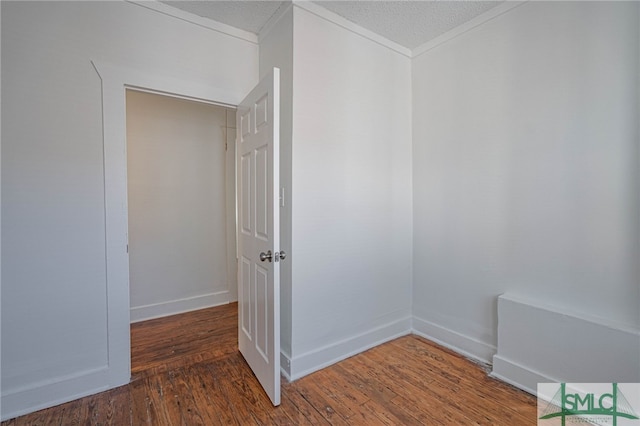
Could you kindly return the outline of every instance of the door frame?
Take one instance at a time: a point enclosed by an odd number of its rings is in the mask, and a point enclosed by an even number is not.
[[[162,74],[154,70],[142,70],[119,66],[94,60],[90,60],[101,81],[102,87],[104,198],[105,232],[105,246],[107,333],[107,380],[106,387],[111,388],[130,383],[131,373],[130,306],[128,239],[127,172],[126,127],[126,89],[146,91],[178,98],[217,104],[226,107],[235,108],[247,93],[233,93],[215,85],[202,84]],[[245,90],[248,93],[255,82]]]

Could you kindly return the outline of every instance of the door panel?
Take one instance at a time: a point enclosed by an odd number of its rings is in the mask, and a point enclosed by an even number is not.
[[[253,331],[252,323],[253,323],[250,306],[252,305],[250,278],[251,274],[251,263],[249,259],[242,257],[240,264],[239,283],[247,283],[247,285],[243,285],[240,289],[239,296],[239,316],[240,328],[247,339],[251,340]]]
[[[238,238],[239,256],[238,274],[239,298],[239,349],[275,406],[280,404],[280,357],[279,256],[279,205],[277,201],[279,182],[279,70],[275,67],[245,99],[238,107],[237,118],[240,128],[237,146],[237,164],[238,174],[237,191],[239,226]],[[261,260],[260,253],[272,255]]]
[[[256,191],[256,197],[255,220],[256,230],[255,237],[267,242],[269,238],[268,231],[268,222],[270,214],[267,210],[268,182],[268,162],[267,147],[264,146],[256,149],[255,153]]]
[[[251,210],[251,157],[249,153],[242,156],[240,165],[241,177],[238,181],[241,186],[242,199],[239,199],[246,208],[241,208],[241,223],[242,225],[241,230],[244,235],[251,235],[252,231]]]

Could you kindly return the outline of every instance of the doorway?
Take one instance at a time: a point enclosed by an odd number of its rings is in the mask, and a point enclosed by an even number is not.
[[[127,174],[129,248],[130,310],[132,323],[237,301],[235,215],[235,109],[210,103],[127,88],[126,96]]]
[[[235,108],[247,100],[236,90],[225,90],[214,84],[205,84],[160,73],[155,70],[143,70],[127,68],[91,60],[102,84],[104,172],[105,234],[105,259],[107,288],[107,362],[99,378],[101,385],[112,388],[129,383],[131,378],[130,304],[129,275],[127,186],[126,100],[126,90],[135,90],[167,95],[174,97]],[[266,90],[251,107],[261,114],[255,128],[266,126],[269,130],[273,154],[269,156],[274,163],[266,162],[270,171],[269,200],[274,201],[270,217],[274,218],[272,228],[278,223],[279,210],[274,207],[279,205],[275,197],[279,192],[278,179],[280,167],[278,159],[279,127],[279,69],[275,68],[269,74],[270,83],[262,80],[249,95],[257,95],[259,91]],[[279,337],[279,281],[274,280],[274,297],[266,303],[270,313],[269,324],[263,329],[275,338],[269,345],[269,359],[274,371],[279,373],[280,342]],[[272,248],[274,252],[281,250],[275,240]],[[246,135],[245,126],[238,126],[243,128],[242,135]],[[279,374],[273,381],[279,383]],[[274,271],[279,270],[274,262]],[[238,256],[243,252],[239,248]]]

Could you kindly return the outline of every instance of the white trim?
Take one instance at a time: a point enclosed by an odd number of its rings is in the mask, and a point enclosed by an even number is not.
[[[256,34],[207,18],[196,15],[154,0],[125,0],[126,2],[178,19],[208,29],[258,45],[258,37]]]
[[[95,62],[91,62],[101,81],[102,96],[103,130],[103,160],[105,216],[105,252],[107,315],[107,371],[110,378],[106,384],[117,383],[115,386],[128,383],[130,379],[130,337],[128,332],[129,326],[129,267],[127,249],[127,200],[117,196],[120,191],[126,193],[126,179],[118,179],[121,174],[126,176],[126,159],[118,164],[116,168],[107,169],[107,164],[112,163],[121,155],[126,156],[125,141],[126,128],[124,122],[124,87],[119,85],[115,79],[107,77],[107,67],[98,67]],[[120,113],[122,116],[116,125],[110,125],[107,117],[117,117]],[[113,144],[107,144],[108,139],[120,141],[122,145],[114,148]],[[125,150],[119,156],[118,149]]]
[[[284,360],[290,364],[290,370],[285,375],[290,381],[295,380],[355,355],[386,342],[411,333],[411,317],[403,317],[387,324],[338,342],[331,344],[292,358]]]
[[[145,93],[165,96],[170,97],[177,99],[197,102],[203,104],[217,106],[233,110],[235,111],[238,108],[234,105],[230,105],[228,104],[210,100],[207,99],[195,98],[191,96],[184,96],[179,94],[173,93],[166,93],[161,91],[127,85],[126,88],[128,90]]]
[[[311,1],[305,0],[294,0],[278,10],[271,16],[257,35],[251,32],[247,31],[173,7],[155,0],[125,0],[126,2],[208,29],[255,44],[259,45],[285,14],[294,6],[298,7],[339,26],[409,58],[415,58],[442,44],[447,42],[481,25],[526,3],[531,0],[509,0],[464,23],[413,49],[403,46],[357,24]]]
[[[543,383],[560,382],[560,380],[550,378],[541,373],[537,372],[501,356],[497,354],[493,356],[493,368],[488,376],[501,380],[529,393],[535,395],[537,394],[537,383]]]
[[[268,20],[261,29],[257,37],[258,38],[258,42],[260,45],[263,41],[269,34],[277,25],[282,18],[293,8],[293,4],[290,0],[285,7],[280,7]]]
[[[545,311],[549,314],[556,314],[560,313],[564,316],[569,316],[588,324],[607,328],[613,331],[626,333],[635,338],[640,338],[640,329],[627,324],[612,320],[608,318],[599,317],[591,315],[585,312],[578,311],[570,307],[551,304],[547,302],[543,302],[529,298],[505,293],[498,296],[499,301],[503,301],[512,302],[533,308]]]
[[[382,46],[386,47],[408,58],[415,58],[431,50],[440,45],[449,41],[526,3],[531,0],[509,0],[464,23],[413,49],[403,46],[357,24],[311,1],[305,0],[294,0],[285,7],[279,9],[271,16],[257,35],[251,32],[247,31],[173,7],[155,0],[124,0],[127,2],[189,23],[258,45],[277,24],[280,19],[294,6],[298,7]]]
[[[164,75],[155,70],[145,70],[120,67],[93,60],[92,63],[101,80],[102,88],[104,169],[105,213],[105,227],[107,294],[108,378],[102,386],[111,388],[128,383],[130,379],[130,311],[129,286],[129,257],[127,252],[128,236],[127,182],[126,151],[126,115],[125,88],[132,87],[197,100],[205,100],[236,106],[243,94],[235,94],[208,84]]]
[[[468,358],[476,360],[485,363],[490,364],[493,356],[496,352],[496,347],[445,327],[414,316],[413,319],[413,333],[459,353]]]
[[[302,9],[319,17],[367,39],[389,49],[406,57],[411,58],[412,54],[411,50],[376,33],[366,29],[328,10],[321,6],[310,1],[303,1],[294,0],[293,5]]]
[[[280,365],[281,375],[285,377],[289,383],[292,381],[291,374],[291,356],[288,354],[282,351],[280,354]]]
[[[499,5],[464,23],[417,47],[413,49],[412,54],[413,59],[459,36],[504,14],[528,2],[530,0],[519,1],[513,0],[515,1],[506,1]]]
[[[222,305],[228,304],[235,301],[229,291],[223,291],[179,299],[141,306],[131,307],[130,312],[131,323],[169,316]]]
[[[3,394],[1,399],[3,408],[1,420],[4,421],[42,409],[68,402],[79,398],[106,390],[110,387],[109,378],[109,372],[107,366],[79,372],[34,384],[27,387],[14,390],[10,390]]]

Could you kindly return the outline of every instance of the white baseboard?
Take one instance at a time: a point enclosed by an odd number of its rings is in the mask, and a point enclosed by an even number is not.
[[[233,298],[229,291],[225,290],[220,292],[212,293],[154,304],[134,307],[131,307],[130,312],[131,323],[183,313],[225,304],[238,300]]]
[[[532,370],[500,356],[496,354],[493,358],[493,369],[489,376],[500,380],[510,384],[533,395],[537,395],[537,389],[530,385],[540,383],[555,383],[560,381],[558,379],[550,378],[538,372]]]
[[[281,369],[286,377],[290,380],[295,380],[376,346],[399,337],[410,334],[411,330],[411,317],[407,316],[350,338],[325,346],[298,356],[294,356],[291,360],[286,356],[281,354]]]
[[[2,394],[2,410],[1,421],[6,420],[71,401],[86,396],[107,390],[109,381],[108,368],[107,366],[81,372],[30,385],[20,389],[10,390]]]
[[[454,351],[468,358],[473,359],[488,364],[492,363],[492,358],[496,351],[496,347],[432,322],[413,316],[413,333]]]

